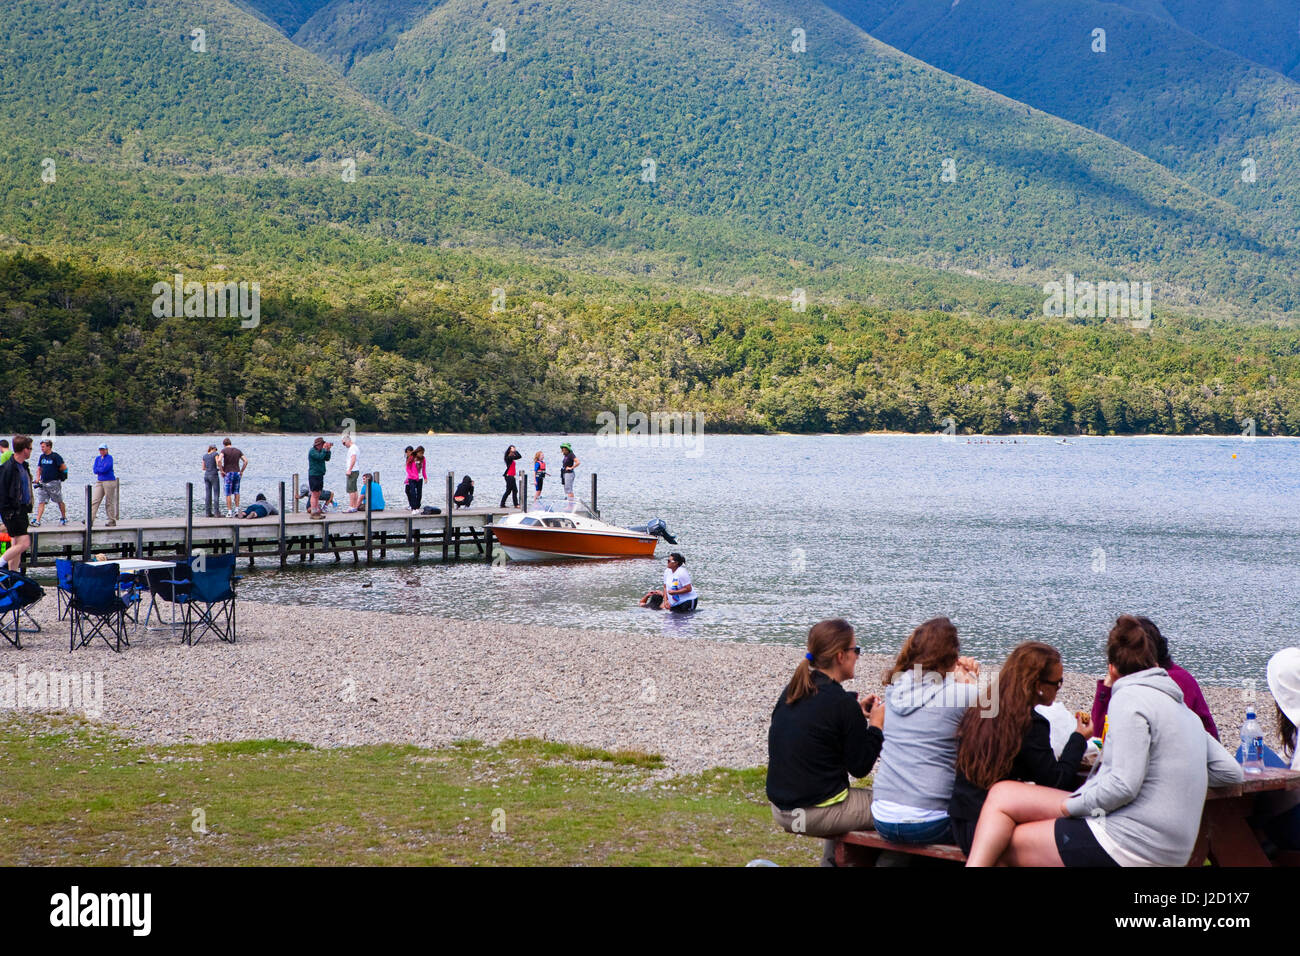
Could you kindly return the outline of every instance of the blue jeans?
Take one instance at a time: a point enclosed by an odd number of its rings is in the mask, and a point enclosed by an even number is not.
[[[940,820],[924,823],[911,823],[895,824],[877,820],[874,825],[877,832],[886,839],[892,842],[912,844],[951,843],[953,838],[949,817]]]

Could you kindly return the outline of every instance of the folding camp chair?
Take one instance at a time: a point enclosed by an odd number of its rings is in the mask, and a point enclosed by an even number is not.
[[[21,633],[39,631],[41,626],[32,620],[26,610],[43,598],[45,592],[41,585],[25,575],[5,569],[0,569],[0,634],[16,648],[21,649]],[[35,626],[31,628],[21,627],[20,617],[26,617]]]
[[[179,602],[176,597],[177,587],[188,585],[190,565],[181,560],[174,568],[151,568],[144,572],[150,597],[145,619],[146,630],[175,629],[179,626],[183,626],[183,622],[177,622],[176,609]],[[170,623],[163,623],[159,601],[168,602],[171,606]],[[155,617],[159,623],[149,626],[150,617]]]
[[[72,573],[73,561],[69,559],[56,559],[55,563],[56,573],[58,620],[63,620],[68,612],[70,602],[72,585]]]
[[[125,626],[126,603],[118,593],[119,566],[115,563],[91,562],[78,562],[73,564],[72,585],[70,601],[70,651],[86,646],[97,636],[101,637],[110,648],[119,653],[126,639]]]
[[[234,554],[206,556],[203,571],[189,564],[189,580],[172,579],[176,602],[181,604],[183,609],[183,641],[191,646],[209,632],[215,633],[223,642],[234,643],[236,639],[236,595],[233,584],[239,579],[234,573],[236,558]]]

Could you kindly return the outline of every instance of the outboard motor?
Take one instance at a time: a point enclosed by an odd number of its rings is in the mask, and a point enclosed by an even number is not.
[[[628,530],[654,535],[660,537],[670,544],[674,545],[678,543],[676,538],[669,532],[665,522],[660,518],[655,517],[644,525],[631,528]]]

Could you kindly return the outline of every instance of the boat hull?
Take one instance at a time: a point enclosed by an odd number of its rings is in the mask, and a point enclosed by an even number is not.
[[[609,559],[614,558],[644,558],[653,557],[658,539],[653,536],[630,534],[613,534],[578,530],[547,528],[524,528],[493,525],[491,529],[498,543],[511,559],[520,561],[565,558]]]

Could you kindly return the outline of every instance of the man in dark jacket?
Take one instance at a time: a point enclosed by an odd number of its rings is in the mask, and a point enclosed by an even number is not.
[[[16,435],[13,441],[13,454],[0,469],[0,516],[11,539],[11,545],[4,555],[4,561],[10,570],[20,572],[23,555],[30,545],[28,530],[28,516],[32,508],[33,497],[31,476],[27,462],[32,450],[32,439],[25,435]]]

